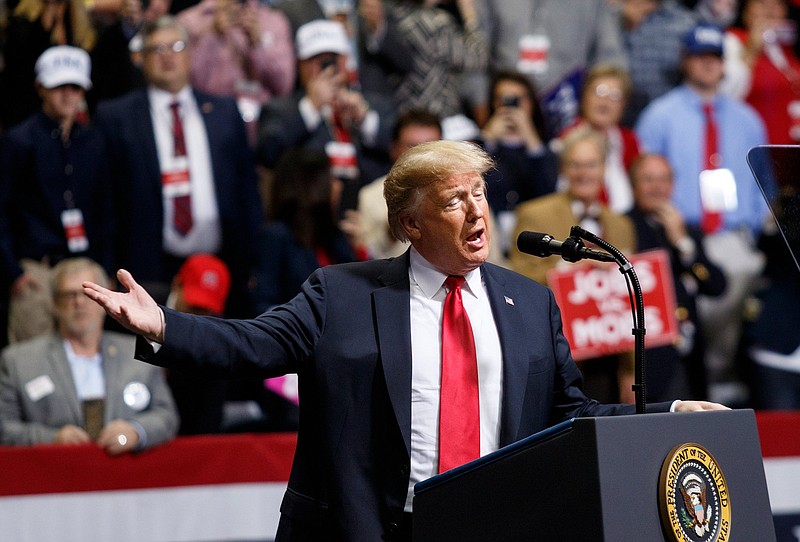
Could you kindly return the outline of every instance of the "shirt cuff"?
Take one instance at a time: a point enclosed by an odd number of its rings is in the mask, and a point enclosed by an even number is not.
[[[147,444],[147,436],[146,432],[144,428],[138,421],[131,419],[126,421],[128,421],[133,427],[138,434],[139,440],[134,450],[137,451],[143,450]]]
[[[298,107],[300,114],[307,129],[310,132],[314,131],[320,124],[322,120],[321,114],[316,108],[308,97],[304,96],[299,102]]]
[[[538,147],[532,148],[526,147],[526,152],[529,157],[534,158],[538,158],[543,157],[546,153],[546,149],[544,145],[540,143]]]
[[[361,125],[360,131],[362,136],[362,141],[366,147],[374,147],[377,140],[380,122],[380,118],[377,112],[371,109],[367,111],[367,112]]]
[[[166,332],[166,328],[165,317],[163,309],[159,306],[159,312],[161,323],[162,330],[162,334],[165,338]],[[147,342],[149,343],[153,351],[153,354],[157,353],[163,344],[156,341],[152,341],[148,340]]]
[[[676,400],[672,402],[669,412],[676,412],[676,411],[678,404],[682,402],[681,400]]]

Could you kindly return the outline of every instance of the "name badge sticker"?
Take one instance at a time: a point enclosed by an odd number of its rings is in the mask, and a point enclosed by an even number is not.
[[[181,196],[190,195],[191,190],[190,179],[190,174],[188,160],[185,156],[173,157],[169,166],[165,167],[162,171],[162,190],[165,197],[170,198]]]
[[[36,402],[45,397],[52,394],[55,390],[55,386],[49,375],[42,375],[25,383],[24,388],[25,392],[31,401]]]

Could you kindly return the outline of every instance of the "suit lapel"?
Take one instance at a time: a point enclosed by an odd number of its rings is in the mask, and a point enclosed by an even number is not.
[[[217,131],[210,128],[218,117],[215,113],[215,104],[206,96],[193,89],[193,95],[202,120],[205,126],[209,145],[209,151],[212,155],[218,140],[216,136]]]
[[[210,100],[208,96],[193,90],[194,97],[205,129],[205,133],[208,144],[208,150],[211,163],[212,179],[219,210],[228,208],[227,202],[231,199],[232,195],[223,185],[225,177],[220,169],[225,161],[235,161],[235,156],[224,156],[223,149],[223,140],[230,140],[231,131],[222,126],[223,121],[214,102]]]
[[[380,357],[390,401],[406,446],[406,452],[410,454],[411,404],[411,378],[410,295],[408,274],[409,260],[409,252],[402,256],[394,259],[385,273],[378,278],[383,286],[375,290],[372,295],[378,335]]]
[[[515,304],[513,299],[506,290],[503,278],[491,264],[483,264],[482,271],[501,345],[503,369],[503,391],[501,411],[501,426],[499,442],[501,447],[514,441],[518,432],[527,380],[527,366],[525,353],[522,347],[523,338],[519,336],[518,330],[524,329],[521,312],[523,308]]]
[[[83,420],[83,409],[77,395],[77,390],[63,344],[61,337],[54,334],[48,345],[47,359],[55,379],[55,387],[62,390],[66,401],[74,419]]]

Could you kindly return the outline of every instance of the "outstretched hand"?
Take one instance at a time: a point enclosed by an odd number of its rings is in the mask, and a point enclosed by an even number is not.
[[[729,410],[729,407],[717,403],[705,401],[678,401],[675,407],[675,412],[691,412],[713,410]]]
[[[155,301],[134,279],[128,271],[122,269],[117,272],[117,280],[128,292],[115,292],[89,281],[83,283],[84,293],[91,299],[96,302],[113,318],[127,329],[143,336],[150,341],[163,342],[164,334],[164,319],[162,311]]]

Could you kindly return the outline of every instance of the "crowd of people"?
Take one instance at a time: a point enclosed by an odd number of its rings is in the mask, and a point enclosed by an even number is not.
[[[247,378],[225,384],[172,370],[167,374],[103,375],[97,360],[129,354],[134,344],[117,330],[100,330],[68,283],[72,274],[102,284],[120,268],[128,270],[158,303],[186,312],[247,319],[291,300],[311,273],[326,265],[400,256],[412,245],[387,218],[386,175],[405,150],[435,140],[469,141],[486,151],[495,163],[485,171],[488,227],[495,238],[487,259],[547,285],[547,271],[565,262],[520,254],[515,243],[518,232],[535,229],[563,239],[577,223],[627,252],[666,248],[672,265],[680,337],[674,345],[650,350],[653,401],[677,397],[767,408],[800,408],[800,351],[795,341],[775,340],[786,327],[765,324],[766,315],[785,321],[797,312],[776,315],[775,302],[794,307],[797,279],[745,157],[758,144],[800,144],[800,63],[797,30],[800,2],[792,0],[290,0],[172,0],[10,0],[4,3],[0,84],[0,327],[6,349],[0,367],[0,418],[18,417],[13,431],[0,437],[6,443],[100,439],[112,454],[155,444],[176,433],[295,427],[298,397],[290,382]],[[624,354],[580,362],[591,395],[605,401],[630,401],[631,357]],[[261,407],[257,423],[226,422],[224,406],[235,399],[255,400]],[[55,418],[37,411],[35,402],[70,384],[69,403]],[[50,351],[60,351],[60,374],[40,374],[19,359],[43,363]],[[98,399],[112,430],[85,426]],[[91,318],[89,329],[70,339],[68,318]]]

